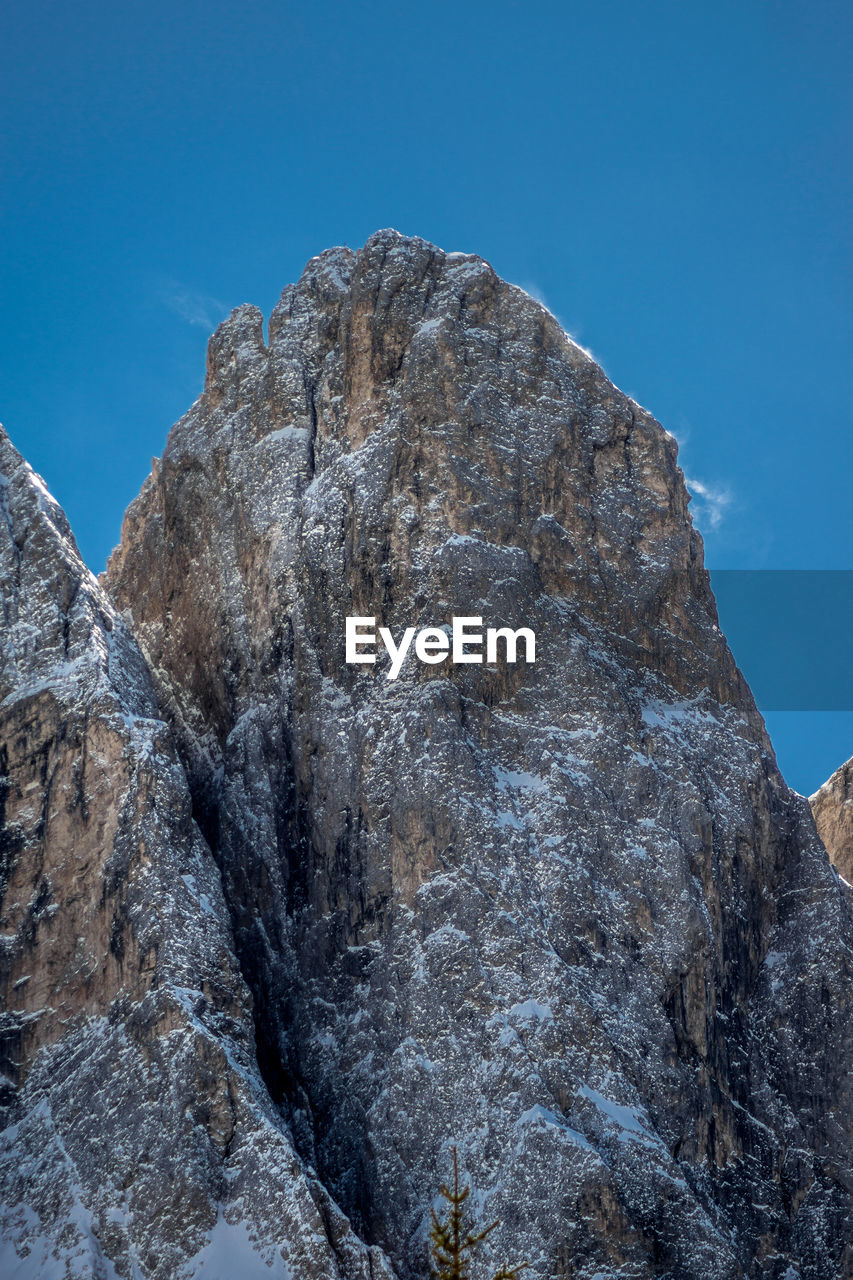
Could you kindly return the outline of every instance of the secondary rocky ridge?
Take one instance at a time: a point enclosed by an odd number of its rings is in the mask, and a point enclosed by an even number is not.
[[[148,669],[125,624],[80,558],[64,515],[0,428],[0,486],[4,623],[0,688],[0,984],[4,996],[0,1025],[0,1273],[20,1277],[148,1277],[157,1280],[208,1273],[216,1256],[277,1261],[272,1275],[310,1275],[378,1280],[385,1272],[350,1230],[322,1187],[302,1167],[257,1070],[250,993],[239,971],[218,869],[191,816],[191,798],[171,733],[159,714]]]
[[[20,881],[2,903],[13,994],[21,973],[47,972],[48,928],[70,940],[77,927],[68,859],[84,846],[92,814],[133,810],[129,848],[151,850],[117,863],[103,835],[79,875],[99,904],[107,884],[126,908],[125,970],[112,972],[100,904],[83,921],[97,978],[86,1005],[83,971],[69,971],[70,1010],[57,1024],[41,1011],[14,1051],[10,1118],[34,1117],[74,1036],[99,1062],[88,1093],[115,1092],[110,1131],[127,1155],[120,1197],[80,1178],[75,1137],[88,1127],[65,1094],[55,1110],[88,1214],[99,1204],[98,1256],[119,1275],[196,1274],[219,1217],[293,1276],[426,1276],[426,1211],[455,1144],[485,1216],[501,1218],[495,1250],[528,1257],[535,1277],[830,1279],[851,1268],[850,912],[804,800],[784,786],[756,708],[721,634],[672,438],[565,335],[547,311],[476,258],[382,231],[357,252],[339,248],[315,258],[273,311],[266,340],[260,311],[239,307],[211,339],[204,393],[178,425],[128,515],[102,587],[83,571],[67,533],[30,567],[46,676],[57,688],[67,667],[61,581],[74,581],[80,649],[96,678],[69,689],[50,723],[31,722],[7,781],[4,858]],[[537,631],[536,664],[425,667],[407,659],[398,680],[344,663],[344,619],[371,614],[394,632],[463,614]],[[167,1073],[173,1098],[220,1098],[195,1119],[193,1158],[145,1150],[124,1097],[118,1048],[91,1049],[99,1016]],[[80,738],[57,726],[123,723],[103,771],[112,781],[121,758],[144,772],[102,788],[46,836],[24,798],[56,793],[32,763],[61,737],[64,769],[79,772]],[[186,1163],[204,1189],[168,1199],[150,1222],[135,1206],[115,1241],[102,1224],[167,1169],[178,1186]],[[18,692],[35,676],[12,607],[4,639]],[[10,1220],[23,1248],[30,1195],[12,1168]],[[20,600],[13,520],[4,578],[7,599]],[[141,1013],[177,990],[175,1025]],[[167,1140],[185,1132],[178,1104],[159,1118]],[[40,876],[56,908],[46,926]],[[50,505],[39,518],[58,530],[62,517]],[[37,483],[13,456],[8,473]],[[32,1206],[51,1241],[46,1207]]]
[[[820,836],[827,850],[831,861],[848,885],[853,884],[853,760],[849,760],[840,766],[815,794],[810,797],[810,804]]]

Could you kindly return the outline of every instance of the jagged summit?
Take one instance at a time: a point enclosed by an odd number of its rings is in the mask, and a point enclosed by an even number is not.
[[[435,245],[419,237],[405,235],[392,228],[385,228],[371,235],[361,250],[355,251],[346,246],[337,246],[324,251],[308,261],[296,286],[289,286],[271,314],[269,322],[269,342],[274,342],[287,308],[290,291],[306,287],[333,296],[336,291],[349,286],[356,264],[367,261],[383,264],[390,257],[387,287],[389,299],[396,287],[394,276],[411,264],[417,272],[428,262],[457,271],[473,271],[496,283],[500,280],[490,263],[476,254],[459,252],[447,253]],[[241,348],[245,359],[265,344],[263,335],[264,317],[259,308],[248,302],[235,308],[218,327],[209,344],[208,373],[227,370],[230,360],[237,360],[237,348]],[[505,289],[516,291],[547,318],[562,342],[571,344],[580,357],[598,367],[593,357],[563,330],[547,307],[518,286],[499,281]]]
[[[205,1192],[164,1191],[157,1224],[125,1214],[120,1242],[103,1244],[104,1257],[158,1279],[180,1265],[192,1276],[217,1205],[270,1256],[277,1214],[283,1256],[299,1278],[427,1275],[427,1210],[454,1145],[494,1232],[495,1253],[529,1258],[534,1277],[829,1280],[851,1267],[850,912],[804,802],[784,786],[754,704],[722,636],[671,435],[611,383],[541,305],[499,278],[487,263],[384,230],[356,252],[340,248],[314,258],[272,311],[266,342],[259,310],[239,307],[211,338],[205,391],[171,433],[162,457],[130,509],[101,587],[132,634],[149,672],[175,797],[156,813],[183,812],[181,831],[217,886],[182,909],[180,936],[191,950],[217,930],[233,1003],[196,982],[170,1097],[217,1099],[192,1113]],[[426,665],[409,655],[398,676],[345,662],[346,617],[372,616],[394,636],[463,616],[536,632],[536,662]],[[110,1005],[114,1024],[166,1069],[171,1023],[141,1016],[146,999],[129,980]],[[101,1055],[129,1195],[152,1161],[126,1124],[113,1051]],[[40,1057],[23,1055],[15,1116],[34,1114]],[[85,878],[120,895],[136,880],[108,859],[90,863]],[[160,1127],[177,1145],[183,1122],[167,1108]],[[9,771],[9,795],[44,795]],[[31,878],[39,856],[30,842],[16,856]],[[167,868],[181,842],[150,842]],[[221,1066],[232,1061],[231,1036],[242,1046],[242,1077]],[[282,1153],[271,1186],[265,1162],[264,1143]],[[143,897],[127,939],[147,917]]]

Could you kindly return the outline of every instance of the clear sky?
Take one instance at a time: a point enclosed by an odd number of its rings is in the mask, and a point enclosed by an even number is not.
[[[235,304],[251,300],[267,313],[310,256],[335,243],[360,244],[381,225],[424,236],[447,249],[480,252],[503,275],[540,297],[615,379],[678,436],[712,568],[853,568],[848,517],[853,439],[849,372],[853,333],[853,155],[853,7],[844,0],[649,1],[392,3],[140,2],[8,0],[0,14],[0,420],[67,510],[85,558],[98,571],[119,535],[121,517],[175,421],[201,391],[207,334]],[[808,791],[853,750],[853,716],[773,713],[767,719],[788,781]]]

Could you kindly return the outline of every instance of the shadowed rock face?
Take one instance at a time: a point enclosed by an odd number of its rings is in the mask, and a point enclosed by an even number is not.
[[[809,800],[819,834],[826,848],[832,863],[849,884],[853,883],[853,759],[843,764]]]
[[[785,788],[751,697],[720,633],[672,437],[616,388],[545,310],[479,260],[381,231],[359,250],[323,253],[283,295],[264,336],[260,312],[240,307],[211,339],[205,393],[172,432],[163,456],[130,509],[104,584],[149,665],[166,751],[176,796],[160,812],[181,819],[200,860],[222,878],[209,902],[237,989],[244,1060],[266,1133],[295,1148],[293,1183],[323,1205],[317,1248],[333,1246],[342,1274],[380,1274],[380,1248],[400,1280],[426,1276],[425,1212],[455,1144],[486,1219],[501,1218],[494,1252],[529,1259],[535,1277],[830,1279],[851,1270],[850,916],[804,800]],[[426,666],[409,657],[397,681],[386,680],[387,657],[371,667],[344,663],[344,622],[368,614],[394,633],[476,614],[488,625],[534,628],[537,662]],[[256,1223],[268,1176],[259,1158],[228,1211]],[[294,1210],[279,1226],[292,1258],[308,1217]],[[197,940],[204,908],[183,898],[182,934]],[[294,1275],[331,1276],[319,1254]],[[248,1123],[235,1117],[229,1152]]]
[[[0,1071],[0,1271],[5,1275],[173,1279],[188,1260],[206,1258],[208,1237],[251,1260],[247,1223],[261,1258],[278,1260],[269,1276],[285,1276],[278,1246],[299,1275],[373,1277],[363,1246],[343,1244],[340,1268],[323,1222],[345,1237],[346,1223],[324,1191],[305,1177],[256,1069],[250,993],[240,974],[218,870],[191,816],[191,799],[170,731],[160,718],[149,674],[135,642],[78,554],[65,517],[0,428],[0,561],[3,619],[0,671]]]

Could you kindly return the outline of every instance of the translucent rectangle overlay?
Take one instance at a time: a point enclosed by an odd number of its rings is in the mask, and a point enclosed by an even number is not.
[[[760,711],[853,711],[853,655],[850,648],[853,635],[853,570],[710,570],[711,582],[718,606],[720,624],[738,664],[749,683]]]

